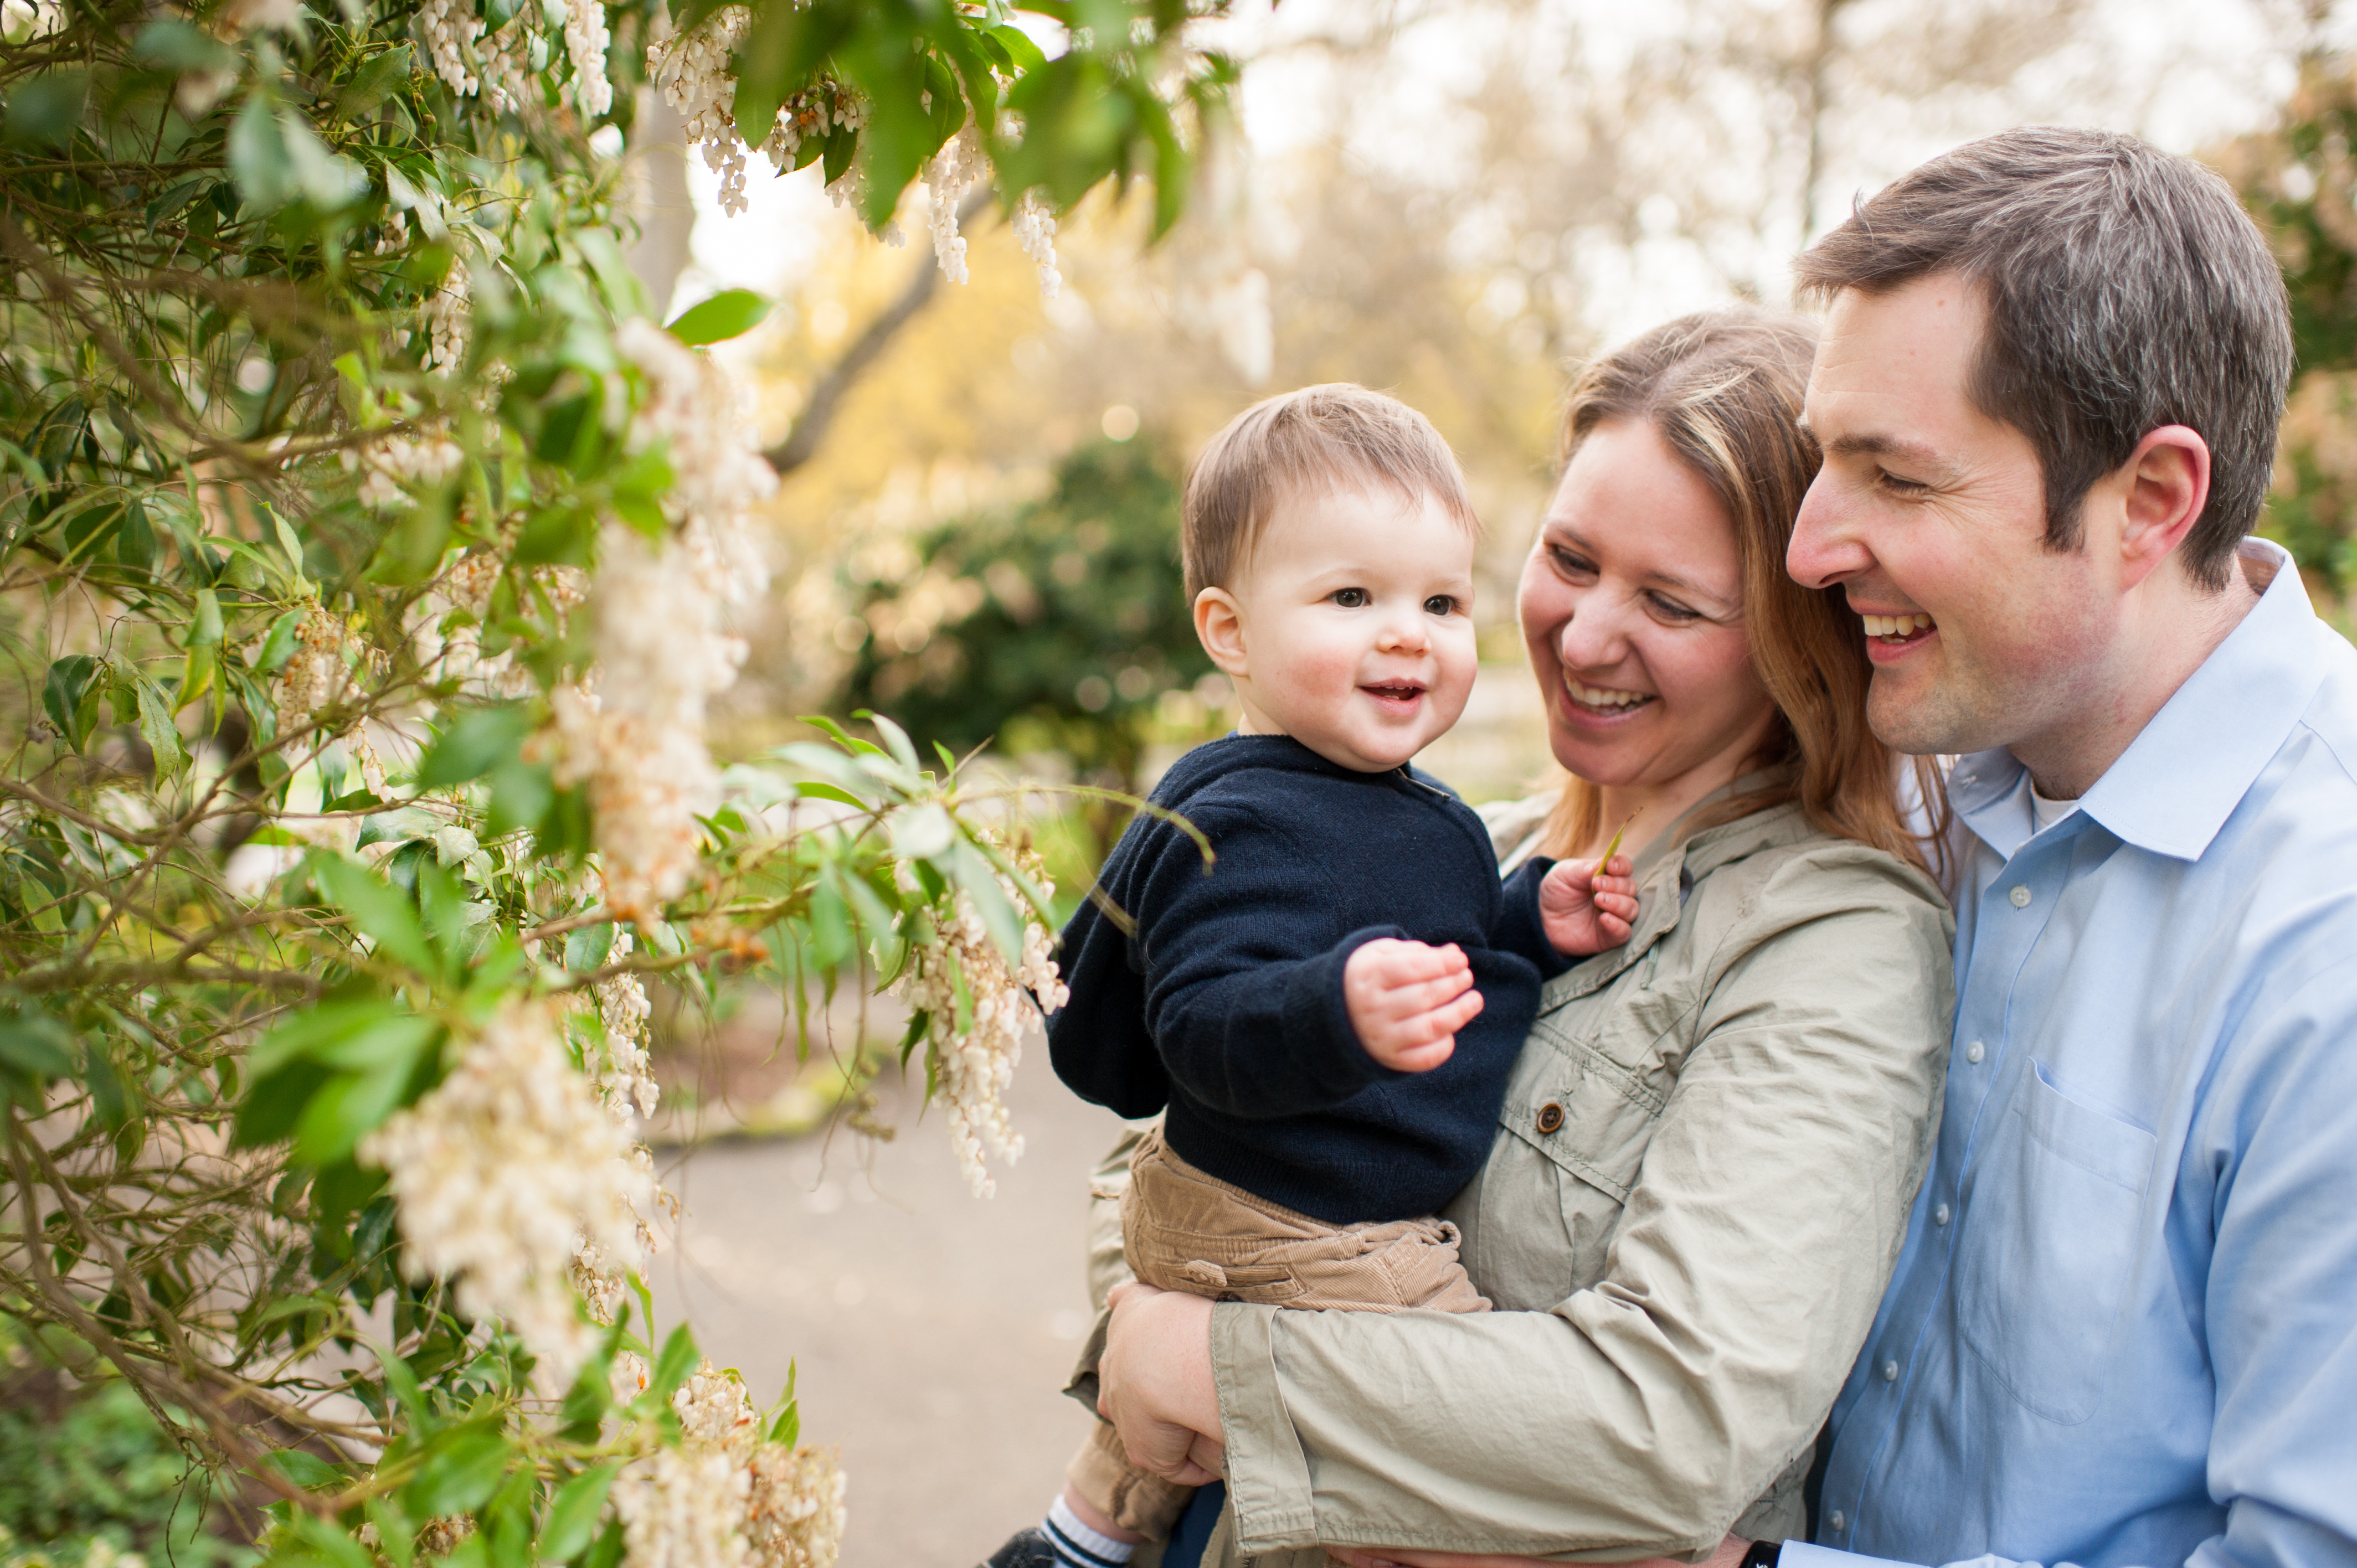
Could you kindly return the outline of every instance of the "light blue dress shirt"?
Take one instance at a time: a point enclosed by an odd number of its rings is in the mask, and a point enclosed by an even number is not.
[[[1853,1553],[1907,1562],[2262,1568],[2357,1563],[2357,651],[2318,619],[2282,551],[2252,543],[2244,559],[2255,580],[2278,567],[2258,604],[2063,820],[2034,832],[2029,774],[2004,750],[1963,758],[1949,783],[1958,817],[1957,1015],[1939,1140],[1897,1269],[1862,1355],[1838,1400],[1814,1545],[1787,1544],[1782,1568],[1859,1568]]]

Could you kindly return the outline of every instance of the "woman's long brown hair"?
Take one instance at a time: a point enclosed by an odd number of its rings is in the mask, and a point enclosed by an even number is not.
[[[1946,834],[1944,789],[1931,758],[1910,759],[1931,819],[1926,835],[1911,832],[1897,800],[1895,755],[1872,735],[1865,706],[1872,671],[1859,621],[1838,588],[1807,589],[1788,576],[1784,560],[1801,503],[1821,463],[1819,448],[1798,423],[1815,343],[1815,329],[1803,320],[1740,307],[1695,314],[1666,323],[1587,365],[1570,391],[1564,429],[1564,462],[1598,426],[1615,420],[1649,424],[1718,498],[1736,529],[1750,658],[1782,717],[1752,765],[1797,764],[1781,781],[1724,800],[1688,824],[1689,833],[1795,800],[1818,829],[1883,850],[1929,870]],[[1569,854],[1593,843],[1601,825],[1601,791],[1571,776],[1549,817],[1544,840],[1550,854]]]

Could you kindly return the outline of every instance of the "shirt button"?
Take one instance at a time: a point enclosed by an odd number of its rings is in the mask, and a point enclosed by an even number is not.
[[[2009,898],[2013,906],[2018,908],[2027,908],[2031,901],[2032,895],[2026,886],[2017,886],[2010,890]]]
[[[1985,1047],[1982,1042],[1975,1040],[1969,1044],[1964,1054],[1968,1063],[1977,1065],[1983,1060],[1986,1053]]]
[[[1895,1359],[1887,1359],[1880,1368],[1880,1374],[1885,1383],[1895,1382],[1899,1374],[1899,1365]]]
[[[1949,1223],[1952,1216],[1951,1208],[1946,1203],[1941,1203],[1936,1206],[1932,1216],[1935,1226],[1943,1227]]]
[[[1837,1533],[1844,1530],[1846,1523],[1845,1514],[1840,1510],[1836,1509],[1830,1514],[1828,1521],[1831,1530]]]
[[[1565,1112],[1559,1103],[1550,1102],[1541,1108],[1536,1116],[1535,1122],[1537,1131],[1543,1134],[1552,1134],[1560,1129],[1565,1120]]]

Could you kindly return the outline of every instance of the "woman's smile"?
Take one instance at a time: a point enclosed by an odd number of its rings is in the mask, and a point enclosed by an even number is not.
[[[1610,718],[1624,716],[1658,701],[1655,693],[1589,685],[1566,673],[1564,683],[1571,706],[1585,714]]]

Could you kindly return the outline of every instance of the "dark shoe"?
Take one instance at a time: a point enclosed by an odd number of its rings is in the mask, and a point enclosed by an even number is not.
[[[1041,1528],[1034,1526],[1017,1532],[981,1564],[978,1568],[1057,1568],[1059,1559],[1053,1545]]]

